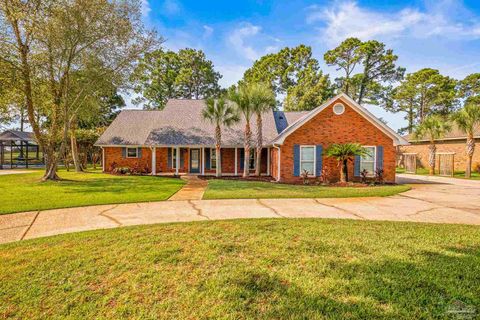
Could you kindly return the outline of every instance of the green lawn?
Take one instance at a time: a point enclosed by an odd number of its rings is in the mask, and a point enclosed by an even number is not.
[[[388,196],[409,190],[409,186],[405,185],[362,187],[337,187],[315,186],[293,185],[264,182],[229,180],[212,179],[208,181],[208,186],[203,198],[206,199],[227,199],[231,198],[238,199],[261,198],[330,198],[353,197]]]
[[[455,171],[454,175],[454,179],[455,178],[467,179],[465,177],[465,171]],[[426,168],[417,168],[417,170],[416,174],[423,175],[429,175],[429,170]],[[480,180],[480,173],[473,171],[472,170],[471,179],[477,180]],[[397,168],[396,171],[398,173],[405,173],[405,169],[403,168]]]
[[[222,221],[142,226],[71,234],[9,244],[0,246],[0,318],[35,319],[66,318],[75,319],[266,319],[453,319],[445,313],[453,306],[463,303],[480,311],[480,227],[471,226],[337,220],[288,219]]]
[[[183,186],[184,182],[180,179],[145,176],[116,176],[102,173],[98,171],[93,171],[82,173],[67,172],[63,169],[59,173],[60,177],[66,180],[55,182],[40,182],[43,171],[33,170],[26,174],[0,175],[0,214],[17,212],[81,206],[103,204],[156,201],[166,200]]]

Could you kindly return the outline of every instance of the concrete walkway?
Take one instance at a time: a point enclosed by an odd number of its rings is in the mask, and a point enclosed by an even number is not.
[[[200,179],[196,176],[190,176],[181,176],[181,179],[187,182],[178,192],[168,199],[169,201],[190,200],[201,200],[206,189],[208,184],[208,181]]]
[[[4,175],[19,174],[32,172],[30,171],[18,169],[1,169],[0,171],[0,175]]]
[[[0,243],[80,231],[135,225],[172,222],[249,218],[329,218],[369,220],[410,221],[415,222],[450,223],[480,225],[480,181],[470,181],[444,178],[434,181],[430,178],[422,176],[399,175],[398,181],[413,183],[413,190],[390,197],[327,199],[263,199],[219,200],[185,200],[84,207],[0,215]]]

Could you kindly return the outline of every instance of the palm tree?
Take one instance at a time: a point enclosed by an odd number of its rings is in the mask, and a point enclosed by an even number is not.
[[[261,83],[253,83],[248,86],[249,99],[252,111],[256,114],[256,133],[257,137],[256,142],[256,152],[255,175],[260,177],[261,165],[261,154],[263,143],[262,120],[262,114],[271,109],[275,104],[275,95],[273,91],[269,85]]]
[[[464,107],[460,110],[452,115],[452,119],[457,125],[467,136],[466,147],[467,161],[465,173],[465,177],[470,178],[471,176],[471,172],[472,160],[475,149],[474,131],[475,131],[477,127],[480,127],[480,98],[472,98],[467,100]]]
[[[340,182],[348,182],[348,162],[354,160],[355,156],[364,156],[369,152],[358,143],[347,143],[345,144],[333,144],[328,147],[325,151],[326,156],[335,158],[338,162],[338,166],[340,167]]]
[[[244,83],[235,88],[234,88],[229,91],[229,99],[236,105],[238,110],[242,113],[244,120],[245,118],[244,143],[244,166],[243,177],[249,177],[249,165],[251,141],[251,135],[250,120],[253,112],[251,104],[249,100],[249,89]]]
[[[436,151],[436,146],[435,141],[443,137],[447,133],[451,130],[451,125],[447,122],[439,115],[430,115],[425,118],[422,123],[417,126],[414,131],[414,136],[417,140],[422,138],[426,138],[430,141],[429,150],[429,175],[435,175]]]
[[[203,118],[209,121],[215,125],[215,134],[216,162],[216,176],[219,177],[221,176],[221,140],[222,134],[221,127],[224,126],[229,127],[234,123],[239,121],[237,110],[222,97],[218,99],[210,98],[206,100],[206,106],[202,113]]]

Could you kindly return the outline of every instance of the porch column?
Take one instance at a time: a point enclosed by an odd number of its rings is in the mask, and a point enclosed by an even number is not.
[[[238,162],[237,164],[238,160],[237,158],[238,154],[238,149],[239,148],[235,147],[235,169],[234,174],[237,175],[238,175]]]
[[[268,146],[267,151],[267,176],[271,175],[270,174],[270,149]]]
[[[156,147],[152,147],[154,148],[151,148],[152,152],[152,175],[156,175]]]
[[[102,172],[105,172],[105,151],[104,147],[101,147],[102,151]],[[38,145],[37,147],[37,152],[38,150]],[[38,155],[37,158],[38,160]]]
[[[201,149],[201,174],[203,175],[206,173],[204,172],[205,166],[205,149],[203,146]]]
[[[176,175],[180,174],[179,173],[180,159],[180,149],[177,145],[176,150]]]

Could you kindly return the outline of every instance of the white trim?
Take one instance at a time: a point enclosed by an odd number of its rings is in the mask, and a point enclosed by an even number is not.
[[[441,155],[449,155],[453,154],[453,155],[457,153],[453,152],[436,152],[436,154]]]
[[[140,147],[126,147],[126,158],[139,158],[138,155],[138,148]],[[133,156],[129,156],[129,149],[133,149],[135,150],[135,154],[137,155]]]
[[[201,147],[201,174],[204,175],[205,175],[205,148],[203,147]]]
[[[238,176],[238,149],[239,148],[235,147],[235,172],[234,170],[236,176],[237,174]]]
[[[302,174],[302,151],[303,148],[312,148],[313,150],[313,173],[308,175],[310,177],[315,177],[316,175],[316,146],[314,145],[300,145],[299,161],[299,165],[300,175]],[[304,162],[312,162],[310,161],[303,161]]]
[[[281,169],[280,170],[281,162],[281,150],[280,146],[275,146],[275,144],[272,146],[278,150],[277,159],[277,177],[276,181],[279,182],[280,182],[281,178],[280,179]]]
[[[154,148],[151,148],[152,156],[152,171],[151,169],[152,175],[156,175],[156,147],[152,147]]]
[[[372,177],[375,176],[377,161],[377,146],[367,145],[361,147],[366,148],[374,148],[373,151],[373,171],[371,174],[369,171],[368,177]],[[362,161],[362,157],[360,157],[360,172],[361,174]]]
[[[283,144],[286,138],[297,129],[314,117],[330,105],[336,100],[341,99],[376,127],[388,136],[392,138],[394,146],[401,145],[408,145],[409,143],[402,137],[368,111],[368,110],[360,105],[348,96],[348,95],[341,93],[305,115],[290,125],[271,142],[277,144]]]
[[[176,147],[176,166],[175,171],[177,176],[179,174],[180,160],[180,147]],[[173,153],[172,155],[172,164],[173,162]]]
[[[267,147],[267,176],[270,176],[270,147]]]
[[[104,147],[101,147],[102,151],[102,172],[105,172],[105,151]]]

